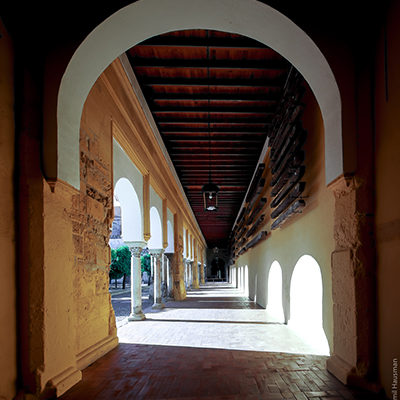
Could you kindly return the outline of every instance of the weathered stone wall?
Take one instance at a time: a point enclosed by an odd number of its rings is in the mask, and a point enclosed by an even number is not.
[[[108,245],[113,214],[112,155],[112,141],[111,118],[102,89],[101,83],[97,82],[90,93],[84,107],[80,133],[80,177],[81,181],[80,192],[74,196],[70,215],[73,226],[73,237],[76,261],[74,273],[74,305],[77,318],[76,327],[78,334],[76,340],[76,352],[79,360],[82,354],[89,348],[109,336],[114,336],[116,332],[114,313],[110,303],[110,295],[108,290],[109,282],[110,249]]]

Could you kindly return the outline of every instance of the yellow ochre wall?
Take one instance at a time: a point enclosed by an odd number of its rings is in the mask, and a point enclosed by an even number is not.
[[[378,50],[376,56],[375,114],[376,118],[375,149],[375,177],[377,269],[378,315],[378,354],[380,374],[380,378],[391,399],[391,387],[393,380],[393,373],[394,359],[400,360],[400,211],[400,91],[400,27],[398,22],[400,17],[400,2],[393,2],[387,14],[387,52],[388,68],[387,72],[388,94],[387,102],[385,96],[384,35],[383,30],[378,40]]]
[[[319,108],[311,91],[308,89],[302,101],[307,105],[302,117],[303,127],[308,133],[306,143],[303,148],[306,156],[304,164],[306,168],[302,181],[307,182],[303,196],[309,196],[305,199],[306,205],[302,213],[294,216],[279,228],[271,232],[270,227],[272,222],[270,218],[271,209],[269,205],[271,201],[269,183],[271,175],[268,169],[263,175],[266,179],[266,184],[263,192],[259,196],[268,198],[268,204],[260,214],[266,213],[264,225],[256,231],[259,232],[265,230],[270,232],[266,240],[260,243],[237,259],[234,267],[249,266],[249,296],[254,300],[255,288],[255,278],[257,274],[257,301],[263,308],[267,306],[268,292],[268,276],[271,265],[274,261],[278,261],[282,269],[282,283],[287,295],[283,300],[283,305],[286,317],[289,318],[289,305],[290,281],[293,270],[298,260],[304,255],[310,255],[317,261],[321,269],[323,284],[323,323],[329,344],[332,348],[333,334],[331,262],[331,254],[334,250],[333,233],[334,211],[334,197],[332,191],[326,187],[325,181],[324,132],[323,123]],[[268,152],[265,162],[267,168],[269,161]]]
[[[17,372],[16,301],[15,244],[14,187],[13,183],[14,163],[14,142],[15,138],[14,131],[14,113],[13,62],[14,54],[12,42],[0,18],[0,32],[1,36],[0,45],[0,164],[0,174],[2,185],[2,189],[0,193],[0,249],[1,257],[0,302],[1,306],[0,319],[0,399],[10,399],[15,395]]]

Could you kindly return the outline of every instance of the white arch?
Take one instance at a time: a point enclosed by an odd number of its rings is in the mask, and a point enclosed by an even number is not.
[[[159,249],[163,248],[162,231],[162,225],[160,216],[158,211],[156,207],[152,206],[150,210],[150,232],[151,236],[148,242],[148,248],[151,249]]]
[[[329,354],[329,347],[325,333],[323,329],[323,285],[321,272],[319,264],[312,256],[304,255],[298,260],[293,271],[290,286],[290,315],[289,326],[311,344],[322,354]]]
[[[133,186],[129,180],[125,178],[120,178],[117,182],[114,189],[120,203],[122,212],[122,236],[124,241],[137,241],[142,240],[142,230],[141,211],[139,199]]]
[[[311,39],[302,30],[286,17],[268,5],[252,0],[168,0],[141,0],[127,6],[113,14],[90,33],[73,55],[63,76],[59,90],[57,116],[58,130],[58,177],[79,189],[79,133],[82,109],[90,90],[99,76],[110,63],[131,47],[148,38],[171,31],[198,28],[225,31],[244,35],[255,39],[271,47],[293,64],[302,74],[312,89],[321,109],[325,130],[325,146],[326,182],[329,183],[343,172],[342,130],[341,103],[339,90],[334,76],[324,56]]]
[[[274,261],[271,266],[268,277],[268,301],[266,310],[270,314],[274,321],[282,323],[284,322],[284,315],[282,301],[282,270],[280,265],[278,261]]]

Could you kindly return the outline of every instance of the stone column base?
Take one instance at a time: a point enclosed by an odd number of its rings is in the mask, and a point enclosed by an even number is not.
[[[136,314],[132,314],[128,317],[128,321],[139,321],[144,320],[146,319],[145,315],[141,312]]]
[[[154,305],[153,303],[152,309],[161,309],[165,308],[165,304],[163,303],[155,303]]]

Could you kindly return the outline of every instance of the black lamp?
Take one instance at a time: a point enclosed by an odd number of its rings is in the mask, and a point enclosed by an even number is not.
[[[204,204],[204,211],[214,211],[218,210],[218,197],[219,187],[211,181],[211,171],[210,174],[210,178],[209,182],[202,187],[202,191]]]
[[[211,134],[210,123],[210,97],[209,82],[210,78],[209,73],[209,67],[207,68],[208,90],[208,118],[209,140],[209,182],[202,187],[202,191],[204,204],[204,211],[214,211],[218,210],[218,197],[219,187],[212,182],[211,175],[211,145],[210,138]],[[207,60],[209,60],[209,47],[207,44]],[[209,33],[207,30],[207,40]]]

